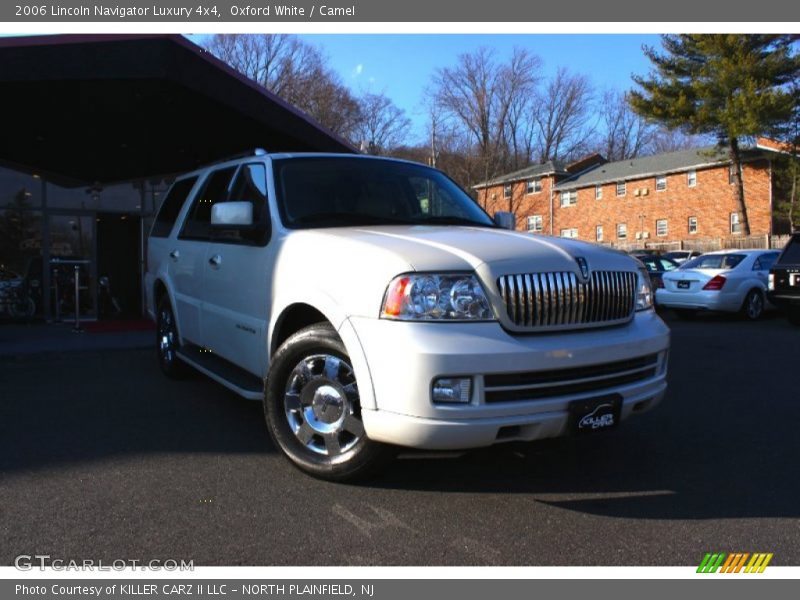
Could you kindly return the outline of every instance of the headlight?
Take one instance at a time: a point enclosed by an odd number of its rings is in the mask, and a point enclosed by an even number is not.
[[[441,321],[490,320],[494,319],[488,300],[477,278],[471,274],[408,274],[396,277],[388,286],[381,311],[380,318],[415,321]]]
[[[775,289],[774,273],[769,273],[768,278],[768,288],[770,291],[774,291]]]
[[[653,307],[653,294],[649,275],[646,270],[643,268],[639,270],[639,275],[637,281],[636,306],[636,311],[646,310]]]

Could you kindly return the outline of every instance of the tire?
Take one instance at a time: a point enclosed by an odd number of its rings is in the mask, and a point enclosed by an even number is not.
[[[787,317],[790,323],[796,326],[800,326],[800,306],[790,306],[787,310]]]
[[[35,303],[31,297],[21,297],[14,300],[9,306],[10,315],[14,318],[21,319],[30,319],[35,315],[36,307]]]
[[[278,349],[271,363],[265,385],[264,413],[268,429],[274,443],[293,464],[305,473],[321,479],[340,482],[361,480],[371,475],[395,455],[393,447],[371,441],[364,431],[356,381],[345,347],[333,328],[328,323],[317,323],[295,333]]]
[[[696,311],[691,309],[675,309],[675,313],[680,319],[689,321],[690,320],[694,320],[696,317]]]
[[[741,313],[742,317],[750,321],[755,321],[761,318],[764,312],[765,304],[765,299],[763,293],[757,289],[752,289],[746,295],[741,308]]]
[[[156,315],[156,327],[155,346],[157,359],[162,373],[172,379],[182,379],[188,376],[190,370],[189,366],[178,358],[176,353],[179,346],[179,339],[176,322],[169,298],[165,295],[158,303]]]

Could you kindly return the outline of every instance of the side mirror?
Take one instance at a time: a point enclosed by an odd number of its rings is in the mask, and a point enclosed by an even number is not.
[[[499,211],[494,213],[494,220],[495,224],[502,228],[512,230],[516,230],[516,218],[514,214],[510,212],[503,211]]]
[[[216,227],[231,228],[245,228],[253,226],[253,206],[251,202],[243,201],[237,201],[235,202],[220,202],[216,203],[212,206],[211,221],[211,225]]]

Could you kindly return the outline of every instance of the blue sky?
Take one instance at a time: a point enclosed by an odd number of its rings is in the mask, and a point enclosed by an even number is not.
[[[631,73],[646,74],[649,69],[649,62],[641,51],[642,44],[660,46],[660,38],[656,35],[567,34],[551,35],[464,35],[460,34],[392,35],[355,35],[317,34],[299,36],[324,50],[334,70],[356,91],[384,92],[413,119],[418,136],[424,131],[424,115],[421,109],[425,89],[437,68],[455,65],[458,55],[483,46],[494,48],[500,58],[509,56],[515,46],[523,47],[542,58],[545,75],[552,75],[560,66],[587,75],[598,88],[628,89],[632,86]]]
[[[659,35],[565,34],[552,35],[534,34],[507,34],[477,35],[455,34],[375,34],[307,34],[298,36],[322,49],[329,59],[331,66],[354,91],[384,92],[414,121],[413,133],[417,137],[424,135],[425,117],[422,108],[425,90],[437,68],[454,65],[459,55],[482,46],[493,48],[500,59],[510,56],[514,46],[524,47],[541,58],[545,75],[552,75],[560,66],[589,76],[597,88],[627,90],[632,86],[631,73],[646,74],[650,64],[641,51],[642,44],[660,46]],[[201,36],[188,36],[196,42]]]

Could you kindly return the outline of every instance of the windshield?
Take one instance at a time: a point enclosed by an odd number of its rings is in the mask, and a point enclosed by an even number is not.
[[[689,269],[706,269],[719,270],[734,269],[746,256],[742,254],[706,254],[686,262],[681,267],[682,270]]]
[[[494,227],[492,219],[462,190],[441,172],[421,165],[384,160],[342,157],[310,157],[274,160],[274,174],[278,206],[283,223],[290,228],[309,228],[360,225],[405,224],[449,224]]]

